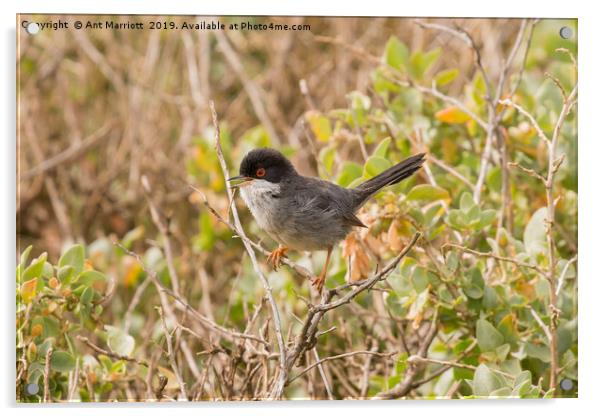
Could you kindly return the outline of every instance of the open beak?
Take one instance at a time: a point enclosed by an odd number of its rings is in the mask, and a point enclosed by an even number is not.
[[[232,177],[227,180],[230,182],[234,181],[236,182],[230,186],[234,188],[242,186],[249,183],[253,180],[253,178],[240,175],[238,176]]]

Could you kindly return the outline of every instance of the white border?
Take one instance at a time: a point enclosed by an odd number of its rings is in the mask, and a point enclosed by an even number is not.
[[[12,407],[7,414],[81,414],[83,410],[101,414],[142,410],[150,416],[175,410],[190,414],[282,414],[305,415],[309,412],[334,410],[354,414],[362,414],[375,408],[386,414],[415,413],[422,415],[481,414],[506,416],[510,413],[542,412],[546,415],[589,414],[591,408],[601,408],[596,401],[597,396],[602,397],[601,366],[602,359],[600,350],[602,345],[600,299],[602,292],[598,247],[602,232],[602,181],[599,174],[602,155],[600,132],[602,104],[600,86],[602,70],[600,41],[602,37],[602,19],[593,6],[594,1],[562,1],[530,2],[523,0],[507,0],[496,2],[480,2],[464,0],[395,2],[382,0],[328,2],[324,0],[284,1],[231,1],[199,2],[180,0],[149,0],[143,1],[105,0],[95,3],[61,0],[24,0],[13,3],[0,2],[2,27],[2,63],[0,70],[3,96],[0,101],[3,108],[0,125],[4,132],[0,145],[3,200],[0,205],[3,235],[0,251],[3,287],[2,325],[5,339],[1,344],[3,365],[0,388],[3,406]],[[579,21],[579,265],[580,272],[579,323],[579,399],[544,401],[535,400],[479,401],[359,402],[336,403],[314,402],[178,405],[174,407],[162,405],[95,405],[92,410],[82,406],[14,407],[14,305],[15,224],[15,22],[17,13],[116,13],[234,15],[258,14],[262,15],[368,15],[499,17],[577,17]]]

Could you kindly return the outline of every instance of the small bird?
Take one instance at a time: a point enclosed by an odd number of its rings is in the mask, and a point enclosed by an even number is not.
[[[346,237],[353,227],[366,227],[356,215],[359,208],[371,197],[384,187],[395,184],[410,176],[420,168],[424,161],[424,153],[417,154],[404,160],[354,188],[348,189],[318,178],[303,176],[297,173],[291,162],[279,151],[268,148],[253,149],[246,155],[241,163],[238,176],[232,177],[230,181],[239,181],[234,186],[239,188],[242,197],[260,227],[270,235],[280,245],[267,257],[274,270],[279,267],[288,250],[307,251],[327,250],[326,262],[319,276],[311,282],[320,293],[324,284],[333,246]]]

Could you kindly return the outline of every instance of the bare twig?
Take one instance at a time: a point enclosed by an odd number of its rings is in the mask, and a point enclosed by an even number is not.
[[[513,167],[517,168],[527,174],[531,176],[536,178],[541,181],[545,184],[545,178],[540,174],[535,171],[535,170],[527,168],[518,163],[514,162],[511,162],[507,164],[509,167]]]
[[[301,377],[314,368],[320,365],[325,362],[342,358],[358,355],[369,355],[389,358],[397,353],[396,352],[386,353],[382,353],[366,350],[368,351],[354,351],[340,354],[333,356],[327,357],[319,360],[313,363],[307,367],[288,381],[288,385],[297,379]]]
[[[520,113],[525,116],[536,131],[541,140],[549,146],[550,142],[543,131],[539,124],[532,115],[521,106],[515,103],[509,99],[499,100],[499,104],[513,107]]]
[[[279,146],[282,142],[278,135],[272,122],[265,108],[262,98],[263,93],[253,80],[249,78],[240,59],[227,38],[226,34],[216,30],[214,34],[218,42],[218,46],[228,62],[240,79],[258,118],[268,133],[273,143]]]
[[[376,395],[375,399],[393,399],[405,396],[412,390],[415,377],[417,376],[419,370],[418,366],[410,362],[408,368],[402,381],[391,389],[381,392]],[[416,357],[426,357],[427,351],[436,335],[438,330],[437,325],[437,311],[436,311],[432,318],[428,332],[421,341]]]
[[[146,175],[141,175],[141,182],[150,209],[152,221],[155,224],[162,236],[162,243],[168,269],[174,292],[179,295],[180,291],[180,287],[178,275],[174,263],[173,252],[169,235],[169,231],[167,226],[163,221],[160,215],[157,206],[153,203],[150,184]]]
[[[540,267],[511,258],[502,256],[499,256],[492,253],[481,252],[459,245],[452,243],[447,243],[442,245],[441,249],[444,250],[449,247],[450,248],[454,248],[470,254],[472,254],[481,257],[492,258],[504,262],[508,262],[516,265],[522,267],[528,268],[538,272],[539,273],[545,275],[545,271],[540,268]]]
[[[423,357],[416,355],[408,357],[408,363],[414,364],[423,363],[430,363],[437,364],[449,367],[453,367],[471,370],[472,371],[476,371],[478,367],[471,365],[462,363],[455,361],[448,361],[429,358]],[[490,368],[491,371],[509,378],[513,379],[516,377],[509,373],[499,370],[492,368]]]
[[[577,255],[576,255],[569,260],[568,260],[563,269],[558,280],[558,284],[556,290],[556,295],[558,296],[562,287],[563,286],[566,275],[571,264],[577,261]]]
[[[76,339],[83,343],[96,352],[118,360],[122,360],[135,363],[146,367],[150,367],[149,366],[148,362],[144,360],[139,360],[135,358],[115,353],[115,352],[104,349],[94,344],[86,337],[77,334]]]
[[[258,263],[253,247],[249,243],[241,223],[236,206],[233,202],[233,192],[229,182],[229,173],[221,147],[219,123],[213,102],[211,100],[210,105],[215,132],[215,145],[216,151],[226,182],[226,188],[229,200],[232,207],[232,215],[234,220],[234,224],[238,235],[243,236],[242,240],[246,250],[251,260],[254,269],[264,287],[270,308],[273,325],[279,348],[280,356],[280,372],[278,377],[278,381],[270,393],[270,398],[275,399],[281,399],[287,375],[286,366],[286,352],[285,345],[281,329],[282,327],[280,316],[277,305],[273,296],[271,287],[267,279],[263,273]]]
[[[334,397],[332,392],[332,388],[328,380],[322,364],[322,360],[320,358],[316,348],[314,347],[312,350],[318,369],[326,390],[328,397],[330,400],[334,400]]]
[[[67,162],[69,162],[85,153],[89,149],[98,143],[101,139],[105,138],[115,124],[115,120],[109,120],[101,127],[82,141],[75,142],[65,150],[45,160],[41,163],[29,170],[21,174],[21,179],[27,179],[45,173],[54,169],[58,166]]]
[[[177,380],[182,398],[187,400],[188,396],[186,389],[185,383],[183,379],[174,354],[172,342],[172,338],[167,326],[163,312],[162,307],[156,307],[159,314],[163,329],[166,340],[167,348],[168,360]]]
[[[554,183],[555,175],[563,159],[556,159],[556,150],[560,135],[561,128],[572,107],[576,103],[577,88],[578,84],[576,82],[571,92],[565,99],[559,116],[555,125],[549,147],[548,156],[548,170],[545,184],[547,205],[547,215],[546,220],[547,226],[546,231],[548,250],[548,268],[547,279],[549,283],[549,305],[550,323],[549,327],[550,335],[550,352],[551,356],[550,371],[550,381],[549,388],[556,389],[559,364],[557,333],[558,317],[556,285],[556,265],[557,263],[555,242],[553,236],[553,229],[555,221],[555,212]]]
[[[198,320],[201,325],[206,328],[211,329],[225,337],[227,339],[232,340],[236,338],[245,338],[254,341],[264,343],[265,342],[256,337],[229,329],[218,324],[203,315],[194,308],[184,299],[173,291],[165,287],[160,283],[158,281],[155,271],[147,268],[138,254],[127,249],[120,244],[117,243],[117,245],[130,255],[137,259],[141,266],[157,287],[160,294],[164,296],[166,294],[172,297],[187,311]]]
[[[553,336],[550,330],[547,325],[543,322],[541,318],[537,313],[531,306],[527,306],[531,314],[542,329],[548,340],[548,342],[552,342]]]
[[[43,403],[47,403],[51,402],[51,398],[49,385],[50,369],[50,365],[53,349],[51,345],[46,352],[45,359],[45,363],[43,377],[44,382]]]
[[[315,345],[318,325],[325,313],[330,310],[341,306],[350,302],[354,298],[361,293],[372,288],[378,282],[386,278],[413,247],[421,236],[421,232],[417,232],[408,244],[387,266],[370,278],[357,284],[345,284],[330,290],[324,291],[321,298],[320,304],[314,306],[310,306],[308,313],[301,330],[294,344],[288,351],[287,356],[286,369],[289,371],[305,351],[311,348]],[[354,287],[354,290],[348,292],[336,301],[332,301],[333,297],[349,287]]]
[[[427,159],[431,162],[458,179],[472,190],[474,191],[475,185],[470,182],[467,178],[458,171],[430,154],[427,154]]]

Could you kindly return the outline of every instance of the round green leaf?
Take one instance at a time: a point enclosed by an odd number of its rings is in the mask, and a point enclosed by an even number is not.
[[[490,323],[484,319],[479,319],[481,320],[477,321],[476,330],[477,341],[480,349],[484,352],[493,351],[498,347],[504,343],[504,338],[502,334]]]
[[[74,357],[70,353],[63,351],[56,351],[52,353],[50,363],[52,370],[60,372],[68,372],[74,369],[76,362]]]
[[[408,194],[407,197],[408,200],[416,200],[429,201],[442,200],[449,199],[449,195],[448,191],[442,188],[436,186],[425,184],[421,184],[413,187]]]
[[[59,267],[65,266],[69,265],[73,267],[75,275],[79,274],[83,270],[85,257],[85,251],[83,245],[78,244],[71,247],[63,254],[59,260]]]

